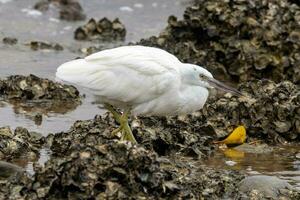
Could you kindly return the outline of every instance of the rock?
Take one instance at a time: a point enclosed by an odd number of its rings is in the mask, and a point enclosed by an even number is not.
[[[239,189],[243,192],[245,193],[254,195],[255,190],[257,194],[255,195],[256,197],[259,193],[261,197],[275,199],[279,199],[279,197],[284,196],[285,196],[285,193],[289,195],[287,191],[289,191],[293,190],[293,187],[286,181],[273,176],[259,175],[255,175],[257,176],[252,176],[244,178],[239,184]],[[300,196],[300,192],[299,194],[296,190],[293,195],[298,195],[299,198]]]
[[[33,119],[36,125],[38,125],[38,126],[42,124],[43,119],[43,115],[41,113],[37,113],[36,116],[35,114]]]
[[[25,76],[19,75],[13,75],[15,76],[10,76],[3,80],[0,80],[0,97],[4,99],[25,100],[48,100],[65,101],[80,102],[80,98],[79,91],[74,87],[69,85],[65,85],[51,81],[51,80],[40,78],[34,75]]]
[[[2,39],[2,40],[4,44],[13,45],[17,44],[18,41],[17,38],[10,37],[6,37]]]
[[[260,154],[264,154],[273,152],[273,148],[272,147],[267,145],[268,144],[263,144],[251,145],[246,143],[244,144],[243,144],[234,148],[236,150],[247,153]]]
[[[300,56],[299,52],[300,46],[299,39],[300,27],[299,29],[300,9],[299,4],[289,0],[259,1],[252,0],[248,1],[230,1],[198,0],[191,6],[187,7],[182,20],[178,20],[173,16],[169,17],[167,28],[162,31],[160,35],[141,40],[139,44],[158,47],[162,48],[177,56],[182,61],[201,65],[207,67],[218,79],[229,79],[235,82],[244,82],[249,80],[267,78],[277,82],[285,80],[289,80],[294,83],[300,84]]]
[[[37,134],[29,132],[27,129],[21,127],[17,127],[14,132],[8,127],[1,127],[0,130],[0,145],[1,159],[7,160],[11,160],[11,159],[32,154],[38,155],[39,154],[39,150],[44,143],[45,139],[44,137],[38,137],[34,136]]]
[[[148,150],[153,150],[161,156],[168,156],[176,153],[182,155],[199,158],[201,157],[205,157],[211,153],[214,149],[213,145],[208,145],[212,141],[212,137],[208,136],[205,132],[201,132],[199,128],[199,124],[195,123],[195,126],[189,126],[189,121],[178,120],[177,117],[169,118],[164,117],[160,118],[144,117],[138,122],[134,120],[133,131],[139,143],[144,146]],[[98,140],[110,140],[117,137],[112,137],[110,133],[116,125],[115,122],[109,114],[104,120],[98,116],[93,120],[81,121],[75,122],[69,133],[58,134],[54,136],[50,136],[51,145],[51,149],[54,155],[66,155],[72,147],[72,144],[77,145],[77,143],[87,143],[95,146]],[[105,138],[93,138],[101,134],[105,134]]]
[[[81,6],[78,1],[72,0],[62,0],[60,4],[61,6],[60,15],[60,19],[66,20],[68,21],[72,21],[83,20],[87,17],[86,16],[83,12],[83,10]]]
[[[126,30],[124,25],[120,22],[118,18],[117,18],[112,21],[108,20],[107,18],[103,18],[98,21],[98,22],[94,19],[92,18],[84,25],[76,29],[74,34],[74,38],[77,40],[92,40],[113,41],[121,41],[125,39],[126,34]]]
[[[18,173],[22,173],[25,171],[20,167],[18,166],[4,161],[0,161],[0,179],[3,178],[7,179],[8,178],[17,174]]]
[[[39,126],[42,122],[42,115],[50,112],[61,113],[65,113],[71,110],[74,110],[77,106],[81,104],[81,100],[82,96],[80,96],[79,91],[75,87],[54,82],[47,79],[43,79],[32,75],[26,76],[14,75],[0,81],[0,98],[12,104],[16,113],[26,113],[30,119],[32,119]]]
[[[174,154],[168,157],[161,157],[146,143],[141,142],[139,145],[134,145],[129,142],[120,141],[117,137],[111,135],[112,125],[114,124],[109,115],[105,118],[98,117],[93,120],[78,121],[71,127],[70,131],[48,136],[47,142],[52,151],[50,159],[44,166],[35,165],[34,169],[35,173],[31,179],[23,179],[18,182],[10,181],[4,185],[2,193],[7,196],[12,196],[19,199],[113,199],[163,199],[167,198],[174,199],[199,199],[203,198],[218,199],[226,197],[238,197],[240,193],[237,190],[237,183],[244,177],[235,171],[209,169],[200,165],[194,160],[183,157],[178,154]],[[142,139],[148,140],[148,136],[141,135]],[[135,121],[135,127],[140,127],[139,123]],[[149,124],[152,119],[148,119]]]
[[[34,9],[38,10],[42,12],[44,12],[48,10],[49,8],[50,1],[44,0],[42,0],[38,2],[34,5]]]
[[[52,4],[58,7],[59,9],[60,19],[71,21],[84,20],[86,17],[80,4],[75,0],[41,0],[35,4],[34,8],[43,12],[47,11],[49,9],[49,5]]]
[[[36,51],[37,50],[47,50],[45,49],[49,50],[62,51],[63,49],[63,48],[60,44],[56,43],[50,43],[38,41],[31,41],[28,45],[29,45],[31,49]]]

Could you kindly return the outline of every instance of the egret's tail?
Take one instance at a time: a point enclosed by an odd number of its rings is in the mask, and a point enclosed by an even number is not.
[[[70,61],[63,64],[58,67],[56,73],[56,79],[62,81],[68,82],[71,83],[79,84],[84,80],[82,80],[85,76],[86,73],[89,73],[89,70],[87,70],[88,66],[88,64],[85,59],[75,59],[77,60]]]

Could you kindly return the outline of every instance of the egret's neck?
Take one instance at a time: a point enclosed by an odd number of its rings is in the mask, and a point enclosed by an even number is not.
[[[194,85],[199,85],[199,74],[197,72],[196,67],[193,66],[195,65],[188,64],[184,64],[184,63],[180,66],[179,70],[180,68],[181,79],[183,84]]]

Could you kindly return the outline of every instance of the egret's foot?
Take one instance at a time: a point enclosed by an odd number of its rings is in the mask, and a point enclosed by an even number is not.
[[[121,118],[122,115],[118,112],[117,112],[113,106],[109,104],[105,103],[104,105],[105,106],[103,107],[112,113],[115,120],[120,124]]]
[[[123,129],[122,136],[121,135],[121,140],[126,140],[130,141],[135,144],[137,143],[137,142],[128,124],[128,122]]]
[[[132,142],[133,143],[137,143],[137,142],[127,122],[125,123],[127,124],[123,124],[123,122],[118,129],[113,130],[111,134],[114,136],[116,136],[120,131],[122,135],[121,136],[121,140],[127,140]]]
[[[104,107],[112,113],[115,119],[120,125],[120,127],[112,131],[112,135],[114,136],[121,132],[121,140],[127,140],[132,142],[133,143],[137,143],[137,142],[133,134],[132,133],[131,129],[128,123],[128,114],[130,113],[130,109],[126,110],[125,111],[122,115],[115,110],[114,107],[109,104],[104,104]]]
[[[114,136],[115,136],[120,132],[122,132],[122,127],[121,126],[119,127],[114,130],[113,130],[111,134]]]

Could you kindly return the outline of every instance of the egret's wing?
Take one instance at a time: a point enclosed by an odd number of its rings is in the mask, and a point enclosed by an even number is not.
[[[91,62],[97,62],[97,64],[102,64],[108,67],[113,66],[117,66],[121,64],[125,66],[133,69],[142,73],[153,74],[159,74],[167,70],[175,71],[179,71],[178,67],[180,62],[175,56],[161,49],[156,48],[152,47],[138,46],[125,46],[116,48],[105,50],[93,54],[85,58],[86,61]]]
[[[106,50],[89,56],[84,59],[75,60],[64,64],[57,69],[57,77],[63,80],[80,85],[89,89],[96,95],[104,96],[109,99],[120,101],[127,103],[140,103],[153,99],[179,84],[180,80],[178,72],[178,66],[180,63],[176,57],[162,50],[154,48],[136,46],[122,47],[110,50]]]

